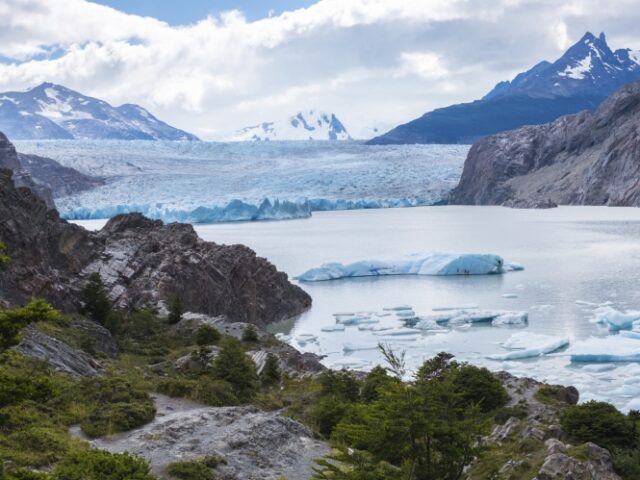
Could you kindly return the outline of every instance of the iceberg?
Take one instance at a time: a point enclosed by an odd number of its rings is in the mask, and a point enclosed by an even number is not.
[[[615,331],[631,329],[636,321],[640,321],[640,311],[630,311],[622,312],[610,306],[601,306],[594,311],[594,317],[592,321],[606,326],[611,331]]]
[[[618,335],[622,337],[630,338],[640,340],[640,332],[636,331],[623,330],[625,331],[620,331]]]
[[[345,343],[344,345],[343,343],[343,351],[345,352],[349,352],[369,350],[374,350],[378,349],[378,343],[362,344]]]
[[[323,332],[331,332],[344,331],[345,329],[345,325],[343,324],[335,324],[333,325],[325,326],[321,328],[322,333]]]
[[[492,325],[496,326],[505,325],[523,325],[528,323],[528,312],[505,312],[500,314],[492,320]]]
[[[606,337],[593,337],[580,341],[576,342],[560,355],[570,356],[571,362],[598,363],[627,362],[640,362],[640,343],[637,339],[624,337],[620,335],[610,335]]]
[[[433,276],[501,274],[509,271],[522,270],[522,266],[505,262],[500,256],[491,254],[475,254],[445,253],[429,253],[415,254],[388,260],[364,260],[348,264],[336,263],[328,263],[316,268],[311,269],[296,277],[297,280],[308,282],[325,281],[345,278],[394,275],[428,275]]]
[[[375,335],[392,336],[398,336],[411,335],[420,334],[421,332],[420,330],[411,328],[405,328],[400,328],[381,331],[372,333]]]
[[[568,345],[570,341],[566,338],[556,337],[526,332],[520,332],[513,335],[501,345],[505,348],[513,350],[507,353],[491,355],[486,357],[493,360],[506,361],[524,359],[545,355],[553,352]]]

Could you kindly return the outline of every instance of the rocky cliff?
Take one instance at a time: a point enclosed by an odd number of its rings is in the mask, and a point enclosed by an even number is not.
[[[94,233],[64,221],[28,188],[15,188],[10,170],[0,170],[0,238],[6,245],[6,253],[12,261],[0,274],[0,302],[7,304],[21,304],[33,297],[43,297],[66,312],[78,308],[79,294],[87,276],[94,271],[100,272],[116,305],[122,308],[143,307],[162,308],[169,295],[177,294],[181,297],[185,310],[213,315],[225,315],[233,321],[243,321],[263,325],[299,314],[311,305],[311,299],[303,290],[289,282],[286,275],[248,248],[240,245],[224,246],[202,241],[190,225],[170,224],[150,220],[138,214],[114,217],[101,232]],[[9,143],[0,144],[0,164],[2,156],[15,151]]]
[[[506,205],[522,207],[547,206],[555,204],[640,206],[640,82],[634,82],[623,87],[606,100],[594,113],[586,111],[560,118],[551,123],[535,126],[528,126],[484,138],[474,145],[469,152],[459,184],[452,193],[450,201],[455,204]]]

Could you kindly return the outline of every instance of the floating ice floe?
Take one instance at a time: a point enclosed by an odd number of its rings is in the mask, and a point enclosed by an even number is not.
[[[503,298],[512,299],[518,298],[518,294],[512,293],[506,293],[501,295]]]
[[[496,326],[503,325],[525,325],[528,321],[528,316],[527,312],[514,311],[516,312],[506,312],[502,313],[492,320],[492,325]]]
[[[311,269],[295,278],[301,281],[313,282],[355,277],[398,275],[432,275],[436,276],[459,275],[475,275],[498,274],[524,269],[521,265],[514,263],[506,263],[499,255],[485,254],[431,253],[415,254],[397,259],[383,260],[366,260],[355,262],[350,264],[330,263],[325,264],[320,267]]]
[[[321,328],[322,333],[323,332],[332,332],[343,331],[345,330],[345,326],[344,324],[336,323],[338,324],[330,325]]]
[[[439,323],[445,323],[451,325],[458,325],[472,323],[490,322],[494,325],[503,325],[526,324],[528,320],[528,316],[527,312],[515,311],[489,310],[451,310],[449,311],[440,313],[431,317],[426,317],[432,319]]]
[[[613,302],[609,301],[608,301],[601,303],[597,303],[581,300],[576,300],[575,302],[577,305],[589,307],[604,307],[613,305]]]
[[[418,317],[418,319],[414,326],[415,328],[423,331],[438,332],[445,332],[449,330],[443,328],[434,318],[430,317]]]
[[[627,362],[640,362],[640,341],[633,338],[629,338],[619,335],[610,335],[603,338],[597,337],[593,337],[573,343],[562,355],[570,356],[571,362],[598,363]]]
[[[340,324],[347,325],[357,325],[367,323],[378,323],[379,319],[364,315],[352,315],[350,316],[342,315],[336,317],[336,322]]]
[[[489,355],[488,358],[501,361],[516,360],[541,356],[555,351],[568,345],[569,341],[568,339],[526,332],[519,332],[514,334],[502,344],[503,347],[512,351],[502,354]]]
[[[374,335],[395,336],[414,335],[422,333],[420,330],[411,328],[398,328],[396,329],[391,329],[373,333]]]
[[[362,325],[358,325],[358,330],[361,331],[381,331],[390,330],[394,327],[388,326],[379,325],[371,324],[364,324]]]
[[[386,307],[382,309],[385,311],[395,311],[412,310],[412,307],[408,305],[400,305],[402,306]]]
[[[396,312],[396,316],[398,317],[405,318],[415,317],[416,315],[414,311],[412,310],[401,310]]]
[[[442,312],[462,310],[474,310],[479,308],[480,307],[476,304],[466,304],[468,305],[454,306],[450,306],[438,307],[432,308],[432,311],[437,312]]]
[[[636,330],[631,331],[627,330],[624,330],[619,332],[619,336],[640,340],[640,331],[634,331]]]
[[[298,343],[303,344],[309,343],[317,341],[317,336],[313,334],[300,334],[295,336],[295,339]]]
[[[374,350],[378,349],[378,343],[368,343],[360,344],[348,343],[344,343],[343,346],[343,351],[346,352],[360,351],[369,350]]]
[[[615,331],[631,329],[634,325],[634,322],[640,322],[640,311],[627,311],[623,312],[615,309],[610,306],[603,306],[598,308],[593,312],[594,314],[592,321],[606,326],[611,331]]]

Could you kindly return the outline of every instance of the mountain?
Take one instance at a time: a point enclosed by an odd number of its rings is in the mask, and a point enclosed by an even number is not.
[[[597,37],[588,32],[576,44],[571,47],[555,62],[542,61],[527,71],[519,74],[511,81],[500,82],[483,98],[474,102],[455,105],[435,110],[370,140],[369,144],[417,143],[471,143],[485,136],[526,125],[534,125],[550,122],[563,115],[576,113],[582,110],[595,110],[601,102],[621,86],[640,78],[640,53],[627,49],[611,50],[607,44],[604,33]]]
[[[10,92],[0,93],[0,130],[13,139],[87,139],[152,140],[198,140],[196,136],[173,127],[159,120],[142,107],[130,103],[115,107],[101,100],[86,96],[62,86],[50,83],[45,83],[25,92]]]
[[[265,122],[239,130],[230,140],[235,141],[257,141],[280,140],[352,140],[343,123],[334,115],[315,110],[309,110],[304,112],[299,112],[283,121]]]
[[[556,119],[553,123],[523,127],[484,138],[474,145],[469,152],[459,184],[452,193],[450,202],[455,204],[504,205],[520,207],[551,206],[555,204],[640,206],[640,163],[640,129],[640,82],[633,82],[622,87],[600,105],[594,113],[586,111]]]

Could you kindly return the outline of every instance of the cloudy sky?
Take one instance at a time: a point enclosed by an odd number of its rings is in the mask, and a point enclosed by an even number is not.
[[[506,79],[544,59],[553,60],[587,31],[606,32],[611,48],[640,48],[640,10],[637,0],[352,0],[182,0],[102,0],[96,3],[83,0],[0,0],[0,91],[25,89],[49,80],[114,103],[139,103],[164,120],[207,139],[221,139],[241,127],[263,121],[283,118],[302,109],[315,108],[336,113],[355,137],[367,137],[375,126],[382,129],[404,122],[434,108],[478,98],[500,80]]]

